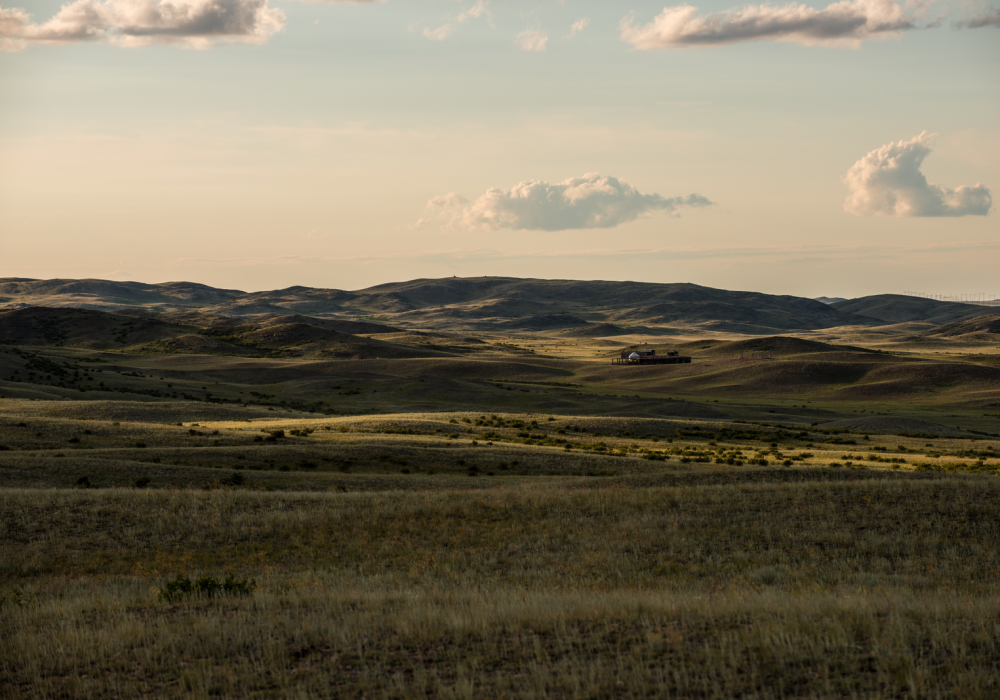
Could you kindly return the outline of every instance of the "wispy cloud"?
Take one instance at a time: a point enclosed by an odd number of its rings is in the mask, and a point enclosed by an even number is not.
[[[281,10],[268,7],[266,0],[121,0],[77,0],[63,6],[53,17],[41,24],[33,23],[25,10],[0,8],[0,50],[21,50],[31,43],[61,44],[86,41],[107,42],[130,47],[158,44],[173,44],[204,49],[222,43],[262,43],[285,26],[285,14]]]
[[[586,29],[590,25],[591,21],[589,18],[584,17],[579,19],[572,24],[570,29],[569,38],[571,39]]]
[[[808,46],[859,47],[864,40],[889,38],[914,27],[914,18],[893,0],[841,0],[821,10],[795,3],[783,5],[750,5],[705,16],[695,16],[699,9],[690,5],[667,7],[652,22],[643,25],[635,23],[634,16],[628,16],[621,22],[621,38],[640,50],[720,46],[740,42],[760,40],[791,42]]]
[[[851,167],[843,179],[850,192],[845,204],[845,210],[853,215],[912,217],[951,217],[988,214],[992,205],[991,191],[981,184],[953,189],[928,183],[920,168],[924,159],[931,151],[930,144],[933,134],[923,132],[910,140],[890,143],[870,152]]]
[[[433,29],[427,27],[423,31],[423,35],[430,40],[443,41],[452,35],[457,29],[461,25],[473,19],[486,17],[492,26],[492,16],[488,7],[488,0],[477,0],[470,7],[464,8],[456,15],[448,20],[445,24]]]
[[[524,30],[518,34],[515,42],[520,49],[526,51],[545,51],[548,39],[548,36],[543,32],[535,30]]]
[[[1000,28],[1000,9],[998,9],[991,14],[979,16],[967,21],[958,24],[959,27],[968,28],[974,28],[991,27]]]
[[[580,177],[570,178],[561,183],[553,184],[538,180],[522,182],[508,190],[492,188],[473,202],[454,192],[431,199],[427,207],[432,216],[416,222],[419,227],[440,220],[446,225],[471,230],[494,230],[499,229],[556,231],[580,229],[612,228],[624,223],[659,212],[674,214],[683,207],[704,207],[714,204],[697,193],[682,197],[665,198],[657,194],[642,194],[626,181],[613,177],[590,173]]]

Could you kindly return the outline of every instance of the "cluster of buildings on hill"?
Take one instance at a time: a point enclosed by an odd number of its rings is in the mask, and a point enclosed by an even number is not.
[[[691,362],[691,357],[687,356],[680,356],[678,351],[669,351],[664,355],[656,355],[655,349],[649,349],[645,350],[625,350],[621,352],[620,358],[613,359],[613,364],[682,364]]]

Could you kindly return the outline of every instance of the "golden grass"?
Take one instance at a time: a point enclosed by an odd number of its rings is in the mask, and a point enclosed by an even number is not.
[[[248,697],[545,697],[926,696],[996,697],[1000,632],[996,504],[1000,487],[994,478],[823,484],[771,484],[716,487],[578,489],[550,484],[475,492],[344,494],[292,494],[233,492],[8,490],[0,493],[0,591],[0,669],[5,697]],[[221,575],[227,572],[258,578],[261,588],[250,597],[159,601],[156,589],[175,573]]]
[[[87,400],[0,399],[0,549],[0,697],[778,697],[996,697],[1000,617],[999,442],[980,433],[998,431],[995,388],[963,378],[994,376],[968,356],[950,366],[924,364],[917,384],[948,380],[953,388],[914,398],[871,401],[843,353],[738,368],[718,362],[637,372],[581,359],[602,345],[533,337],[516,341],[537,351],[512,360],[404,360],[355,363],[174,356],[106,356],[63,387],[27,380],[25,358],[0,351],[0,392]],[[156,592],[174,575],[223,577],[257,578],[260,588],[248,598],[159,600]],[[947,426],[948,438],[824,433],[823,424],[931,428],[916,419]],[[791,385],[810,391],[823,383],[792,376],[814,360],[830,372],[826,394],[861,397],[835,401],[789,392]],[[887,382],[905,382],[910,361],[882,357],[858,370]],[[185,400],[89,389],[101,383],[118,390],[175,390]],[[87,363],[88,352],[65,350],[53,362]],[[85,476],[93,488],[69,489]]]
[[[391,589],[376,581],[312,573],[266,579],[265,588],[249,600],[194,601],[179,605],[155,604],[144,581],[58,583],[24,605],[4,608],[0,668],[7,679],[6,697],[400,697],[478,698],[483,697],[934,697],[993,698],[999,690],[994,664],[999,653],[1000,600],[993,596],[973,600],[944,595],[867,593],[790,595],[771,591],[701,595],[622,591],[528,591],[517,589]]]

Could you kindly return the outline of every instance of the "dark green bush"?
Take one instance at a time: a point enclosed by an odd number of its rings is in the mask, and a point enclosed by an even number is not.
[[[245,479],[243,475],[236,471],[234,471],[230,476],[220,482],[222,485],[231,486],[240,486],[245,483]]]
[[[237,579],[229,574],[223,581],[212,577],[201,577],[193,579],[183,576],[178,576],[174,579],[166,582],[157,595],[160,600],[171,602],[180,600],[191,595],[196,595],[211,598],[221,595],[238,596],[249,596],[257,587],[256,579]]]

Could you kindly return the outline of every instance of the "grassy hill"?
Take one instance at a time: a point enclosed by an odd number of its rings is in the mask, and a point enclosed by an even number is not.
[[[666,326],[760,334],[874,323],[878,322],[812,299],[715,289],[691,284],[660,284],[631,282],[555,280],[485,277],[469,278],[422,279],[381,285],[357,291],[300,287],[251,293],[180,282],[153,284],[96,280],[33,280],[17,278],[0,279],[0,297],[7,299],[0,308],[31,306],[91,308],[109,310],[134,309],[178,313],[195,311],[218,316],[250,318],[298,314],[353,319],[375,319],[411,327],[502,328],[532,331],[607,323],[619,326]]]
[[[353,333],[391,333],[397,329],[379,324],[336,320],[314,319],[298,315],[270,317],[251,321],[195,312],[157,315],[146,312],[139,314],[120,314],[88,309],[28,307],[0,312],[0,344],[14,346],[45,346],[160,354],[180,353],[285,357],[350,357],[354,356],[396,358],[449,356],[448,351],[359,336]]]
[[[924,335],[933,336],[946,336],[950,337],[974,334],[1000,334],[1000,314],[988,314],[948,324],[926,331]]]
[[[144,316],[138,317],[126,316],[89,309],[64,308],[27,307],[20,309],[0,311],[0,344],[108,349],[144,344],[188,334],[194,331],[193,327]]]
[[[235,290],[223,290],[196,283],[178,282],[151,284],[136,282],[119,282],[95,279],[72,280],[67,279],[40,280],[21,278],[0,278],[0,296],[9,297],[14,301],[36,305],[84,307],[90,305],[107,307],[122,306],[170,305],[183,306],[202,306],[221,303],[228,300],[237,298],[245,293]]]
[[[995,313],[994,308],[955,302],[947,302],[902,295],[884,294],[870,296],[834,303],[832,307],[842,312],[868,317],[886,324],[893,324],[919,321],[936,324],[945,324],[960,320]]]
[[[850,313],[841,312],[821,302],[804,298],[722,290],[690,284],[661,284],[632,282],[551,280],[485,277],[477,278],[424,279],[381,285],[357,292],[358,296],[347,304],[348,308],[369,308],[370,299],[379,299],[387,295],[411,307],[407,318],[411,320],[442,306],[462,309],[472,316],[486,317],[506,313],[539,316],[562,314],[571,315],[596,323],[671,325],[696,325],[706,329],[741,330],[750,333],[764,333],[784,329],[811,329],[872,322]]]

